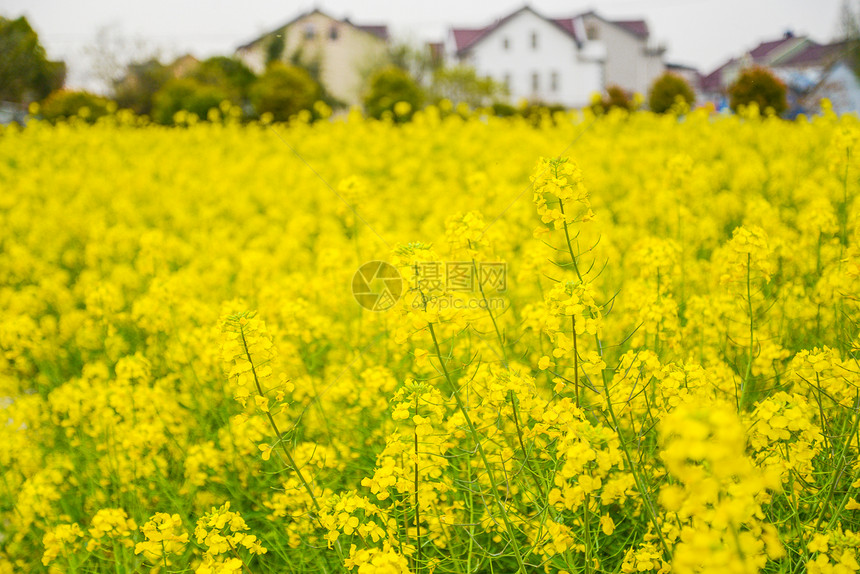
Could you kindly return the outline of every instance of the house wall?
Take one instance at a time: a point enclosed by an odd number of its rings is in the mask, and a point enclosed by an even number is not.
[[[601,91],[602,63],[585,57],[571,36],[553,24],[528,11],[523,11],[491,32],[470,49],[464,63],[473,66],[479,75],[488,76],[501,83],[508,85],[511,101],[515,103],[523,99],[553,103],[560,103],[570,107],[581,107],[589,104],[591,95]],[[532,33],[537,34],[537,45],[533,48]],[[509,44],[505,49],[505,39]]]
[[[627,91],[647,95],[652,83],[666,70],[660,55],[649,55],[646,51],[648,47],[647,40],[634,36],[627,31],[596,16],[589,14],[583,17],[586,26],[594,26],[598,33],[596,40],[603,43],[606,47],[605,78],[606,86],[617,85]]]
[[[261,41],[249,46],[240,48],[236,52],[236,57],[244,63],[256,74],[262,74],[265,69],[265,47]]]
[[[833,111],[839,115],[847,113],[860,113],[860,82],[850,67],[840,61],[826,73],[821,83],[811,91],[805,100],[806,105],[815,111],[820,112],[822,99],[826,98],[830,100]]]
[[[385,60],[387,49],[386,42],[347,23],[335,20],[317,11],[291,23],[285,30],[285,47],[282,59],[287,62],[290,56],[301,50],[303,62],[319,61],[321,80],[331,95],[349,105],[361,105],[366,80],[372,70]],[[265,67],[266,48],[270,35],[248,48],[239,51],[237,55],[259,74]],[[336,38],[331,37],[332,29],[336,30]]]

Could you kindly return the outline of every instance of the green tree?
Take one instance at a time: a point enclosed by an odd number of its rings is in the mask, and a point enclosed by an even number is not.
[[[377,63],[376,68],[372,72],[377,72],[386,65],[401,69],[409,74],[419,85],[423,85],[432,80],[433,73],[442,68],[442,61],[440,57],[436,57],[429,47],[421,48],[402,43],[396,44],[389,48],[385,64]]]
[[[203,61],[189,75],[203,84],[217,87],[228,93],[232,102],[236,103],[242,103],[249,98],[251,87],[256,79],[255,73],[242,62],[233,58],[221,56],[216,56]]]
[[[779,116],[788,109],[786,85],[764,67],[751,67],[742,71],[735,81],[728,89],[730,100],[730,106],[733,111],[737,112],[740,106],[747,106],[755,102],[762,112],[770,108]]]
[[[611,85],[607,87],[605,96],[600,96],[596,94],[590,107],[595,114],[601,114],[606,113],[615,108],[623,109],[629,111],[633,111],[636,106],[630,94],[618,85]]]
[[[407,102],[410,107],[410,112],[406,114],[400,114],[395,118],[399,121],[407,121],[415,111],[421,107],[424,101],[424,94],[422,89],[408,72],[396,67],[391,67],[379,71],[370,78],[369,90],[364,100],[365,110],[368,115],[375,118],[380,118],[386,112],[393,113],[395,105],[399,102]]]
[[[455,104],[463,102],[474,108],[491,103],[507,95],[505,87],[490,78],[483,78],[478,76],[474,68],[467,66],[453,66],[451,67],[440,67],[434,70],[432,77],[432,83],[430,91],[434,100],[448,99]]]
[[[166,125],[172,124],[176,113],[182,110],[195,114],[202,119],[206,119],[209,109],[218,108],[221,102],[228,99],[228,94],[218,87],[204,84],[192,78],[177,78],[169,81],[154,95],[152,118],[157,122]]]
[[[253,107],[258,115],[270,113],[275,121],[286,121],[302,110],[311,110],[315,102],[320,99],[322,92],[319,85],[306,70],[295,66],[289,66],[278,62],[274,62],[268,66],[265,72],[252,87],[250,94]]]
[[[846,46],[845,51],[848,63],[852,68],[857,76],[860,77],[860,0],[857,3],[857,10],[853,9],[849,0],[843,0],[840,10],[840,35]]]
[[[62,87],[65,79],[66,71],[65,63],[48,60],[44,49],[40,43],[37,35],[24,16],[14,20],[0,17],[0,70],[0,100],[25,103],[43,99],[53,91]]]
[[[281,31],[272,35],[267,42],[266,47],[266,63],[267,65],[281,60],[283,56],[286,46],[285,37],[285,30],[281,30]]]
[[[114,82],[114,97],[120,108],[130,109],[139,115],[152,115],[155,95],[173,77],[170,68],[154,58],[144,62],[129,64],[125,75],[121,80]]]
[[[109,99],[84,91],[75,91],[59,90],[52,93],[40,103],[39,114],[43,119],[53,122],[73,117],[79,117],[93,124],[97,119],[106,115],[116,108],[116,104]]]
[[[667,72],[657,78],[650,89],[648,103],[651,110],[656,113],[665,113],[669,111],[679,102],[679,98],[687,106],[691,106],[695,101],[695,95],[692,89],[685,79],[678,75]]]

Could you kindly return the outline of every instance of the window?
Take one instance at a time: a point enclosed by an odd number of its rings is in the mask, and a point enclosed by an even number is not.
[[[337,27],[338,26],[333,25],[330,27],[329,34],[329,39],[333,41],[338,39],[339,31]]]
[[[586,36],[587,40],[592,41],[598,39],[598,28],[597,23],[591,22],[586,25]]]
[[[554,71],[551,74],[551,91],[553,92],[557,92],[558,90],[559,78],[558,72]]]
[[[314,39],[315,35],[315,30],[313,25],[311,24],[307,24],[304,29],[304,36],[305,40],[310,40]]]
[[[537,49],[538,45],[538,36],[537,32],[532,32],[531,37],[531,44],[533,49]]]
[[[505,88],[508,92],[510,92],[511,84],[511,74],[509,73],[505,73],[503,79],[503,84]]]
[[[503,37],[503,48],[504,50],[508,50],[510,47],[510,43],[509,38],[505,37],[504,39]]]
[[[538,72],[533,72],[532,75],[532,91],[536,93],[539,89],[539,76]]]

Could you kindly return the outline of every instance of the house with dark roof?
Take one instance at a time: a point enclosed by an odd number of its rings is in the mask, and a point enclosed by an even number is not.
[[[507,87],[511,102],[525,100],[579,107],[588,106],[592,93],[602,92],[605,51],[602,45],[588,40],[583,27],[573,19],[550,19],[526,6],[486,26],[478,28],[451,28],[446,48],[449,57],[474,68],[480,76],[489,77]]]
[[[842,42],[820,44],[806,36],[797,36],[788,31],[780,39],[762,42],[757,46],[739,57],[733,58],[723,64],[702,79],[702,91],[706,100],[719,104],[725,102],[727,91],[743,69],[753,66],[761,66],[769,69],[786,84],[789,90],[790,105],[797,106],[806,98],[807,94],[822,82],[827,71],[846,56],[849,44]]]
[[[679,76],[685,80],[693,90],[696,95],[696,99],[697,101],[701,100],[701,87],[702,77],[697,67],[678,63],[668,62],[665,65],[666,72]]]
[[[287,62],[298,59],[307,66],[318,67],[320,80],[330,95],[346,104],[357,105],[361,103],[365,79],[371,70],[385,60],[388,47],[388,28],[384,25],[363,25],[351,22],[348,18],[339,20],[317,9],[300,15],[236,49],[236,56],[257,73],[261,73],[271,58]]]
[[[663,58],[666,48],[653,43],[647,22],[641,19],[629,20],[608,20],[591,11],[580,15],[588,40],[603,43],[606,53],[604,76],[604,86],[617,86],[631,93],[647,94],[654,81],[667,70]]]
[[[513,102],[523,99],[581,107],[590,103],[592,94],[603,92],[608,85],[617,85],[630,92],[645,93],[653,80],[665,70],[662,61],[663,49],[650,47],[650,33],[644,20],[607,20],[592,12],[561,18],[548,18],[528,6],[524,7],[486,26],[475,28],[454,27],[449,32],[446,51],[450,57],[475,68],[479,75],[491,78],[507,86]]]
[[[821,111],[823,98],[829,100],[831,109],[837,114],[853,113],[860,114],[860,79],[848,63],[843,60],[838,60],[826,70],[820,82],[807,93],[803,100],[804,107],[810,111],[817,112]]]

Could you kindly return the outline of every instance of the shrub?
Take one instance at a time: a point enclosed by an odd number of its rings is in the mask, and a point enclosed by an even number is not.
[[[678,102],[678,98],[682,99],[687,106],[691,106],[695,101],[695,96],[693,90],[685,79],[675,74],[666,72],[653,83],[649,93],[649,106],[652,111],[656,113],[665,113],[671,110]]]
[[[517,113],[533,126],[537,128],[549,124],[556,125],[556,114],[565,112],[567,109],[563,104],[549,104],[541,102],[534,102],[522,101],[517,109]]]
[[[451,67],[441,67],[435,70],[432,77],[432,85],[431,89],[433,100],[438,101],[446,98],[455,104],[463,102],[473,109],[486,104],[488,102],[496,101],[499,97],[507,95],[507,89],[501,84],[488,77],[479,77],[473,67],[459,65]]]
[[[61,90],[52,93],[40,103],[39,113],[42,118],[52,122],[77,116],[93,124],[97,119],[106,115],[116,108],[116,104],[109,99],[84,91],[73,91]]]
[[[621,109],[629,111],[633,111],[635,106],[631,95],[621,87],[616,85],[607,86],[606,95],[601,97],[596,93],[591,108],[594,113],[599,114],[608,112],[613,109]]]
[[[203,84],[216,86],[228,93],[232,102],[238,104],[247,99],[251,87],[256,79],[256,74],[242,62],[236,59],[217,55],[202,62],[189,75]]]
[[[396,104],[403,102],[409,105],[409,111],[405,110],[405,106],[398,106],[401,113],[395,114],[395,121],[408,121],[414,112],[422,106],[424,99],[424,95],[422,89],[408,73],[398,68],[387,68],[378,72],[371,78],[368,92],[364,102],[366,113],[371,117],[380,118],[387,112],[394,114]]]
[[[275,121],[286,121],[302,110],[312,110],[315,102],[321,97],[321,90],[319,85],[306,70],[295,66],[290,66],[277,62],[269,64],[266,71],[251,88],[251,101],[257,114],[271,114]]]
[[[786,85],[764,67],[752,67],[743,70],[736,80],[728,89],[731,109],[736,112],[742,106],[748,106],[754,102],[762,112],[771,108],[775,114],[780,115],[788,109]]]
[[[170,68],[154,58],[144,62],[129,64],[123,78],[114,82],[114,96],[119,107],[130,109],[140,115],[152,115],[155,95],[165,84],[173,78]]]
[[[167,125],[174,123],[174,115],[182,110],[195,114],[202,119],[206,119],[209,109],[218,108],[220,103],[228,98],[228,94],[222,89],[215,86],[207,85],[191,78],[180,78],[168,81],[154,96],[153,115],[153,120],[159,123]]]
[[[66,74],[66,66],[64,62],[56,62],[48,60],[44,49],[37,34],[24,16],[12,20],[0,16],[0,84],[0,101],[27,103],[47,97],[53,91],[59,89],[63,86]]]
[[[513,106],[507,103],[498,101],[492,103],[491,108],[493,115],[500,117],[511,117],[517,114],[517,109]]]

